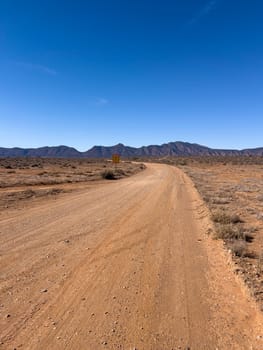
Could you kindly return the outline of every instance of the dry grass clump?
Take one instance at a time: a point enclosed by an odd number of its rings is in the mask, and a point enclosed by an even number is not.
[[[242,224],[241,225],[242,221],[238,215],[234,214],[229,214],[221,210],[221,211],[218,210],[212,214],[212,219],[215,223],[215,230],[216,228],[215,238],[224,240],[226,242],[227,246],[232,252],[236,256],[241,258],[246,257],[249,255],[247,244],[251,239],[251,237],[246,230]]]
[[[115,174],[118,176],[125,176],[126,174],[126,172],[122,169],[115,169]]]
[[[242,240],[246,241],[247,240],[247,236],[243,227],[244,226],[239,225],[229,224],[225,224],[221,225],[217,225],[216,228],[216,238],[218,239],[222,239],[226,241],[233,240]]]
[[[232,253],[239,257],[246,257],[248,255],[248,251],[246,242],[242,240],[234,240],[228,244],[228,247],[231,249]]]
[[[215,230],[216,228],[215,238],[224,240],[226,242],[227,246],[232,252],[236,256],[243,258],[249,255],[247,243],[251,241],[251,235],[249,235],[245,228],[242,224],[242,221],[238,215],[234,214],[229,214],[222,210],[218,210],[211,214],[212,219],[215,223]]]
[[[261,251],[260,255],[259,253],[258,262],[258,267],[259,273],[263,273],[263,251]]]
[[[216,197],[208,200],[213,204],[222,205],[229,204],[230,202],[231,201],[227,198]]]
[[[221,210],[218,210],[214,212],[211,217],[212,219],[215,223],[224,224],[234,224],[241,223],[242,221],[238,215],[234,214],[228,215],[225,211]]]

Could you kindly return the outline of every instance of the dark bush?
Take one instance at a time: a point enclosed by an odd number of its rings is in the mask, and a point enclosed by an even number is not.
[[[113,170],[106,170],[102,172],[101,175],[103,179],[112,180],[116,179],[116,176]]]

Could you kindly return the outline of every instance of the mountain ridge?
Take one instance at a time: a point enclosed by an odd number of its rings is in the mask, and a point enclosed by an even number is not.
[[[8,148],[0,147],[0,157],[32,157],[55,158],[110,158],[112,154],[117,153],[124,157],[154,157],[177,156],[235,156],[244,155],[251,156],[249,155],[263,156],[263,147],[239,150],[233,149],[216,149],[194,143],[179,141],[171,142],[160,145],[151,145],[139,147],[138,148],[125,145],[121,143],[111,146],[94,146],[87,151],[81,152],[74,148],[62,145],[58,146],[48,146],[36,148],[19,148],[21,147]]]

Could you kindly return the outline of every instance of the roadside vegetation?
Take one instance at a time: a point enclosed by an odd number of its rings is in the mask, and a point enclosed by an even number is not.
[[[192,180],[201,196],[210,210],[212,220],[214,224],[213,238],[223,240],[225,246],[232,254],[234,262],[236,266],[236,273],[241,275],[263,311],[263,157],[252,157],[248,156],[236,157],[223,157],[170,157],[163,159],[156,159],[153,161],[177,166],[183,170]]]

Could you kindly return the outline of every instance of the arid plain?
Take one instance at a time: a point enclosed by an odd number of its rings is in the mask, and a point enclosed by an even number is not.
[[[142,163],[122,162],[114,169],[109,161],[78,159],[0,159],[0,272],[0,349],[126,349],[149,350],[196,349],[263,349],[263,324],[262,309],[263,277],[262,273],[263,211],[263,163],[260,158],[175,158]]]

